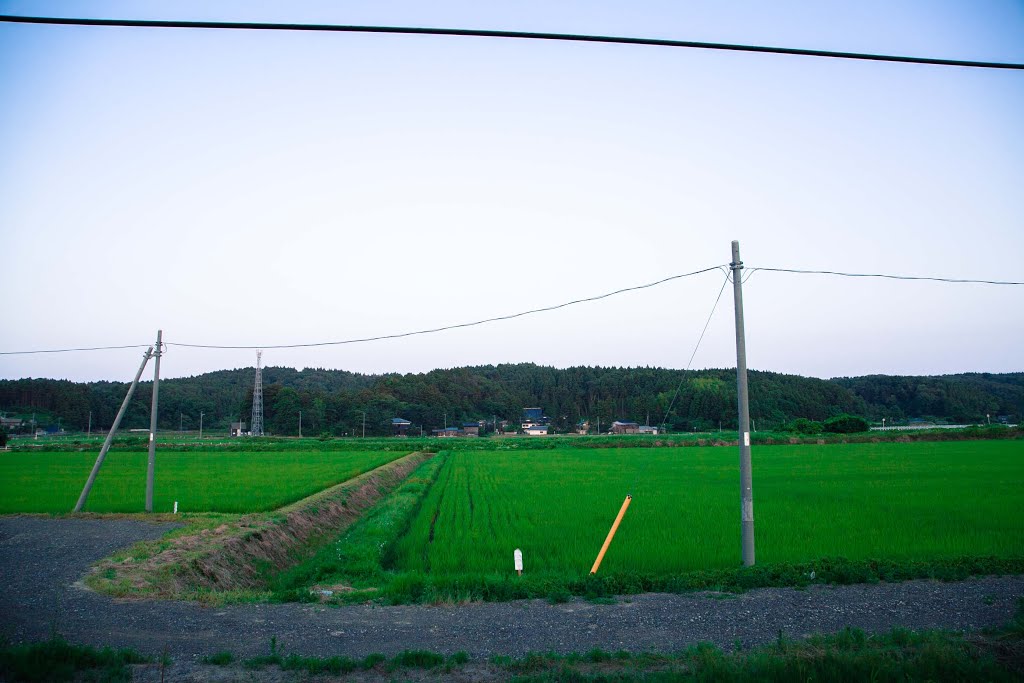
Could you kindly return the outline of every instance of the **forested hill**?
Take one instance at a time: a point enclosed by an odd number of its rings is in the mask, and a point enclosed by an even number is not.
[[[360,430],[365,410],[367,434],[388,434],[390,418],[400,416],[427,430],[468,420],[499,418],[516,422],[525,406],[541,406],[557,430],[564,430],[584,418],[608,424],[617,419],[668,425],[673,431],[736,426],[734,369],[687,371],[647,368],[580,367],[560,369],[529,364],[452,368],[419,374],[364,375],[338,370],[267,367],[263,371],[266,430],[276,434],[297,434],[300,410],[305,435],[353,433]],[[919,418],[957,422],[977,422],[1004,417],[1018,423],[1024,410],[1024,373],[951,375],[935,377],[872,376],[826,380],[768,372],[750,371],[751,415],[762,430],[799,417],[821,420],[840,413],[858,414],[875,421]],[[83,383],[44,379],[0,380],[0,410],[10,415],[29,417],[33,412],[42,426],[60,421],[65,429],[85,429],[91,410],[93,429],[106,429],[112,423],[128,384],[107,382]],[[197,429],[202,411],[206,430],[224,430],[231,420],[249,420],[254,370],[250,368],[161,381],[160,429]],[[140,384],[122,428],[148,427],[151,384]]]

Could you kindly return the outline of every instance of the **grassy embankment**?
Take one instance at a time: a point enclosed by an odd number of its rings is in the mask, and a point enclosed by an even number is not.
[[[201,441],[196,433],[160,432],[157,437],[158,449],[162,451],[214,452],[345,451],[399,451],[403,452],[441,450],[546,450],[570,448],[616,448],[677,447],[736,445],[737,432],[715,430],[706,432],[685,432],[657,435],[554,435],[543,437],[485,435],[479,438],[387,437],[300,438],[290,437],[233,438],[205,436]],[[789,432],[757,431],[751,434],[753,445],[943,441],[1023,439],[1024,429],[992,425],[953,430],[940,429],[807,435]],[[68,434],[34,439],[18,438],[11,441],[11,449],[16,452],[98,452],[103,441],[101,435]],[[121,435],[114,439],[113,450],[145,450],[148,445],[147,436]]]
[[[739,568],[738,467],[731,449],[560,450],[537,452],[469,452],[444,454],[427,465],[314,559],[287,574],[278,587],[279,597],[301,598],[308,585],[347,587],[330,599],[349,600],[378,596],[387,601],[564,597],[570,594],[602,595],[650,590],[739,589],[768,585],[963,577],[971,574],[1024,572],[1024,493],[1017,484],[1024,476],[1024,455],[1019,441],[921,444],[864,444],[840,446],[783,446],[755,451],[754,482],[758,566]],[[635,497],[597,577],[588,577],[589,568],[626,493]],[[521,578],[512,573],[512,550],[522,548],[527,570]]]

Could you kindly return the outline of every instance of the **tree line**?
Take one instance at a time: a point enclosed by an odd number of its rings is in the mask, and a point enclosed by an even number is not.
[[[270,434],[298,435],[300,418],[304,435],[360,435],[365,421],[366,436],[390,434],[390,418],[401,417],[414,423],[409,434],[479,420],[518,423],[524,407],[541,406],[555,431],[568,431],[585,419],[594,427],[621,419],[664,426],[673,431],[736,429],[735,370],[729,369],[686,371],[658,368],[575,367],[562,369],[531,364],[508,364],[436,370],[425,373],[367,375],[338,370],[268,367],[263,370],[265,428]],[[758,430],[778,428],[800,418],[820,422],[849,413],[877,422],[886,417],[892,424],[910,419],[971,423],[1002,420],[1019,422],[1024,410],[1024,373],[992,374],[974,373],[934,377],[872,376],[826,380],[762,371],[749,372],[751,415]],[[0,412],[28,419],[34,413],[39,426],[56,424],[67,430],[85,430],[90,420],[94,431],[109,429],[129,384],[116,382],[75,383],[61,379],[0,380]],[[226,431],[231,421],[250,421],[254,367],[161,381],[159,429],[198,429],[202,412],[205,431]],[[121,428],[148,428],[151,382],[140,383]]]

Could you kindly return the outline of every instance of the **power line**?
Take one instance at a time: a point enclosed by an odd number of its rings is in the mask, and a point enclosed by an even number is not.
[[[632,37],[515,31],[419,27],[373,26],[252,22],[232,22],[79,18],[0,15],[0,22],[32,24],[114,27],[215,29],[240,30],[334,32],[503,38],[654,46],[762,53],[887,62],[999,69],[1024,70],[1024,64],[1012,63],[905,56],[780,47]]]
[[[387,335],[336,341],[296,344],[266,345],[249,345],[243,346],[198,344],[171,342],[166,342],[167,345],[192,348],[223,349],[263,349],[302,348],[341,345],[401,338],[481,325],[494,322],[513,319],[538,313],[556,310],[583,303],[604,299],[624,293],[654,287],[671,281],[693,276],[724,268],[721,264],[692,272],[668,277],[650,283],[621,289],[591,297],[583,298],[551,306],[533,309],[512,314],[470,322],[450,325],[434,328]]]
[[[1024,285],[1024,282],[971,279],[937,277],[925,276],[914,276],[885,274],[853,273],[833,271],[759,267],[753,268],[748,277],[757,271],[789,273],[794,274],[808,274],[829,275],[856,278],[875,278],[916,281],[926,281],[950,283],[984,284],[1006,286],[1017,286]]]
[[[650,283],[624,288],[603,294],[574,300],[559,304],[481,320],[401,333],[345,340],[295,344],[265,345],[217,345],[176,342],[164,342],[163,346],[232,350],[303,348],[352,344],[402,338],[482,325],[560,309],[586,302],[597,301],[625,293],[654,287],[672,281],[705,273],[718,269],[724,269],[725,265],[718,265],[687,273],[670,276]],[[753,267],[743,278],[744,283],[757,271],[797,274],[827,275],[858,278],[878,278],[908,281],[926,281],[959,284],[984,284],[1002,286],[1022,286],[1024,282],[884,274],[855,273],[821,270],[813,270],[761,267]],[[0,351],[0,355],[22,355],[146,348],[149,344],[122,345],[36,350]]]
[[[718,294],[700,335],[685,369],[684,373],[689,370],[704,337],[722,295],[726,286],[730,281],[729,273],[727,272],[721,288]],[[681,379],[667,408],[665,414],[661,423],[663,427],[666,425],[668,417],[681,390],[686,375]]]
[[[104,346],[56,349],[20,351],[6,351],[0,352],[0,355],[46,354],[50,353],[83,352],[106,350],[115,350],[137,348],[146,348],[150,344],[134,344],[130,345]]]

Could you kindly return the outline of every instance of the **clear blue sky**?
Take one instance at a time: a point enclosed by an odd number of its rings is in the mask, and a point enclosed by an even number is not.
[[[467,38],[0,25],[0,351],[149,342],[162,327],[167,341],[218,344],[285,344],[374,336],[513,313],[728,262],[730,241],[739,238],[747,265],[1024,280],[1024,73],[662,48]],[[505,2],[0,2],[0,13],[72,16],[408,25],[606,34],[986,60],[1024,62],[1024,2]],[[1021,371],[1024,289],[858,280],[757,273],[745,285],[749,367],[817,376]],[[723,279],[715,273],[564,310],[471,329],[395,341],[264,353],[266,364],[406,372],[473,364],[531,361],[543,364],[685,367]],[[125,380],[135,374],[138,350],[0,357],[0,376]],[[697,368],[735,365],[731,297],[727,289],[693,364]],[[168,377],[254,364],[254,352],[172,349],[161,368]]]

